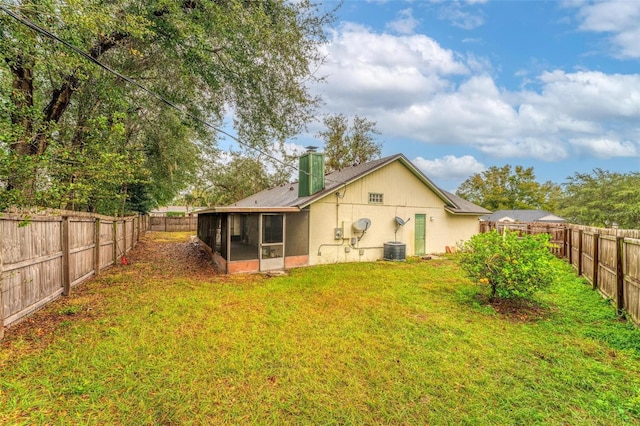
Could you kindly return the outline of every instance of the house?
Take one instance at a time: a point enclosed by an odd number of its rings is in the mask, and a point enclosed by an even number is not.
[[[198,239],[211,250],[222,269],[229,273],[279,270],[302,266],[342,262],[372,261],[385,258],[401,260],[407,255],[422,255],[426,253],[445,252],[446,246],[453,246],[479,232],[479,217],[491,212],[439,188],[403,155],[399,154],[325,174],[323,153],[308,152],[300,158],[299,181],[263,191],[228,206],[212,208],[198,211]]]
[[[509,222],[513,223],[520,222],[532,222],[555,223],[565,223],[566,219],[562,218],[544,210],[500,210],[488,215],[482,216],[480,220],[491,222]]]

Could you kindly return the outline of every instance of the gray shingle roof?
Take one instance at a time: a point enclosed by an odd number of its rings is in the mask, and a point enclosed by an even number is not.
[[[323,197],[333,193],[341,187],[358,179],[395,161],[400,161],[413,173],[429,187],[445,202],[447,210],[455,214],[486,214],[491,212],[439,188],[426,176],[418,169],[401,153],[329,173],[325,177],[325,188],[311,196],[303,197],[298,197],[298,182],[290,183],[259,192],[226,207],[209,209],[200,212],[215,211],[241,211],[247,209],[275,209],[288,210],[292,208],[303,208]]]

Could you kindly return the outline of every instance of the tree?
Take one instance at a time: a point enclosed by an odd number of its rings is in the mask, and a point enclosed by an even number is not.
[[[324,121],[325,129],[318,133],[317,136],[324,140],[326,160],[325,165],[328,171],[338,170],[347,167],[364,163],[380,157],[381,153],[381,144],[375,142],[374,135],[380,134],[376,127],[376,123],[360,117],[356,115],[353,119],[352,126],[349,125],[349,119],[343,114],[325,116]]]
[[[607,171],[598,168],[589,173],[577,173],[567,178],[568,180],[564,185],[564,195],[561,205],[560,213],[573,223],[595,226],[611,227],[615,225],[624,228],[636,229],[640,228],[640,173],[634,172],[625,174]]]
[[[460,264],[467,276],[481,285],[489,285],[491,298],[498,297],[504,299],[529,299],[539,290],[546,288],[552,283],[554,278],[553,257],[549,249],[549,242],[550,236],[546,234],[520,236],[518,232],[507,231],[502,234],[495,231],[475,235],[468,241],[462,244],[460,248]]]
[[[512,169],[511,165],[506,165],[502,167],[493,166],[483,172],[475,174],[463,182],[455,193],[471,202],[493,211],[507,209],[544,209],[553,211],[556,206],[561,187],[549,181],[541,184],[536,181],[533,167],[525,168],[521,166],[516,166]]]
[[[192,1],[136,0],[67,2],[60,0],[26,0],[2,7],[0,14],[0,171],[4,190],[0,192],[0,204],[66,206],[78,209],[103,208],[88,196],[96,188],[127,199],[127,188],[142,182],[158,201],[169,200],[193,178],[202,142],[215,144],[211,130],[201,122],[190,119],[153,98],[139,88],[116,77],[18,20],[27,19],[87,52],[89,56],[145,84],[169,102],[195,116],[219,123],[229,111],[234,111],[234,125],[240,138],[248,145],[264,147],[272,141],[282,141],[300,131],[311,118],[318,101],[309,92],[304,82],[317,80],[309,71],[320,58],[317,46],[325,40],[324,25],[331,16],[318,13],[318,8],[306,0],[293,2],[270,0],[251,2],[233,0],[214,2]],[[103,175],[110,174],[113,182],[104,182]]]
[[[201,170],[197,183],[193,185],[189,191],[181,196],[181,201],[189,205],[214,206],[227,205],[233,203],[263,190],[287,183],[290,176],[290,170],[283,166],[278,167],[272,166],[269,170],[261,156],[251,156],[239,153],[232,153],[227,161],[218,160],[207,164]]]

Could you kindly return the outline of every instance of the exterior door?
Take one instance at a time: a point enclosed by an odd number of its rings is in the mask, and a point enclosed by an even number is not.
[[[284,241],[285,225],[284,214],[262,214],[260,222],[260,233],[261,237],[259,254],[260,258],[260,271],[267,271],[284,269]]]
[[[415,251],[414,255],[425,255],[426,226],[426,214],[415,214]]]

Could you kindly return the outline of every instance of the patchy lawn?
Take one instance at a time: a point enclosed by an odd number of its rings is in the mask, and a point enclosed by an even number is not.
[[[0,346],[0,424],[247,424],[603,424],[640,423],[640,331],[616,319],[614,309],[561,262],[558,282],[536,305],[520,311],[486,305],[477,288],[463,278],[455,261],[449,259],[333,265],[295,270],[287,277],[218,276],[186,233],[150,233],[130,256],[128,265],[114,267],[9,331]]]

